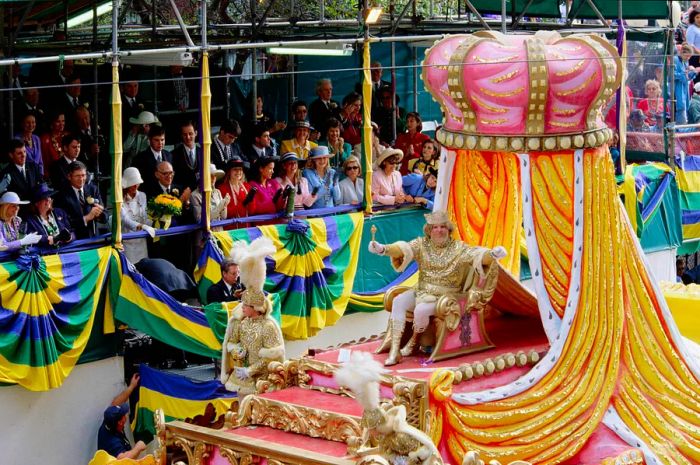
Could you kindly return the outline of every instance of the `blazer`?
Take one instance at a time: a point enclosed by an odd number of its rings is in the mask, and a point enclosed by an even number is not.
[[[57,190],[61,190],[71,185],[67,178],[69,172],[68,168],[70,164],[65,158],[66,157],[61,157],[56,161],[52,164],[49,170],[50,180],[53,187]]]
[[[172,152],[172,163],[175,175],[173,182],[185,187],[189,187],[193,192],[199,185],[199,158],[201,150],[200,146],[195,148],[195,159],[194,164],[191,164],[187,155],[186,150],[183,144],[179,144]]]
[[[40,245],[44,246],[48,246],[48,234],[38,215],[32,215],[26,221],[28,233],[35,232],[41,235]],[[68,230],[71,234],[71,241],[75,238],[74,232],[69,220],[67,213],[63,210],[59,208],[54,208],[52,213],[57,224],[59,231]]]
[[[246,148],[244,152],[244,159],[248,161],[251,166],[258,160],[259,156],[258,152],[255,149],[251,143]],[[264,156],[268,158],[274,157],[275,153],[273,147],[264,147]]]
[[[132,166],[138,169],[144,182],[142,189],[145,193],[153,189],[158,183],[155,173],[157,165],[157,161],[150,147],[149,148],[137,154],[132,161]],[[173,162],[173,157],[171,153],[166,150],[161,151],[162,161]]]
[[[240,298],[236,298],[233,294],[235,291],[243,289],[243,286],[238,282],[233,285],[231,294],[228,291],[226,285],[221,279],[220,281],[213,285],[208,288],[207,293],[207,304],[215,302],[227,302],[236,301]]]
[[[323,102],[323,101],[317,98],[310,105],[308,109],[309,119],[311,124],[315,130],[320,132],[321,136],[325,136],[327,132],[327,122],[332,117],[340,120],[340,105],[335,100],[331,100],[330,103],[331,108],[328,108]]]
[[[95,220],[86,223],[82,217],[89,213],[93,207],[87,203],[82,207],[72,187],[68,186],[60,191],[55,197],[55,204],[57,208],[61,208],[68,216],[71,225],[77,239],[81,239],[93,237],[97,234]],[[85,184],[83,187],[85,198],[92,197],[98,201],[101,205],[105,206],[98,191],[97,187],[91,184]]]
[[[216,141],[217,137],[215,137],[211,144],[211,149],[210,153],[211,163],[215,164],[218,169],[225,170],[226,163],[228,160],[225,153],[222,152],[219,145]],[[247,160],[243,155],[239,145],[235,142],[231,144],[231,157],[236,156],[240,157],[242,159]]]
[[[27,200],[31,201],[33,196],[34,191],[38,184],[42,182],[42,175],[38,165],[29,161],[25,161],[25,170],[26,178],[20,174],[19,170],[15,164],[11,163],[4,168],[0,173],[0,180],[9,174],[10,180],[7,190],[14,192],[23,200]]]
[[[183,204],[181,214],[172,218],[171,226],[190,224],[194,223],[194,216],[191,205],[187,205]],[[144,192],[149,200],[153,199],[159,195],[165,193],[159,184],[156,181],[156,184],[145,189]],[[179,186],[173,183],[171,186],[171,195],[173,195],[172,190],[177,189],[178,193],[177,198],[181,195],[186,187]]]

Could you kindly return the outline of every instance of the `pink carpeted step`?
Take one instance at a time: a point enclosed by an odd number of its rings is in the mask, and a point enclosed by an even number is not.
[[[343,443],[339,442],[310,437],[303,435],[279,430],[263,426],[247,426],[228,430],[228,433],[238,437],[245,437],[280,445],[280,446],[291,447],[334,457],[341,458],[347,456],[347,445]]]
[[[362,408],[355,400],[350,397],[297,387],[291,387],[282,390],[270,392],[258,395],[258,397],[314,409],[362,418]]]

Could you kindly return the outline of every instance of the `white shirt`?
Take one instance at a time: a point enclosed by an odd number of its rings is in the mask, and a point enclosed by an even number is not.
[[[162,152],[158,152],[154,151],[151,147],[151,150],[153,154],[155,159],[159,162],[163,161]]]

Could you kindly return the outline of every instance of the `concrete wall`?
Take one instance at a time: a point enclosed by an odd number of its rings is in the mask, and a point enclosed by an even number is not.
[[[40,464],[63,465],[86,465],[96,452],[97,431],[100,425],[104,410],[118,393],[124,389],[122,357],[114,357],[109,359],[77,366],[61,387],[47,392],[32,392],[17,386],[0,387],[0,448],[2,455],[0,462],[4,465],[36,465]]]

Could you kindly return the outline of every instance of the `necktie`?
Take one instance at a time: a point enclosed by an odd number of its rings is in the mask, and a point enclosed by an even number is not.
[[[159,163],[163,160],[162,159],[161,153],[156,153],[155,156],[156,162]]]
[[[73,102],[74,109],[75,107],[76,109],[79,105],[79,103],[77,97],[74,97]]]
[[[20,172],[23,178],[26,180],[26,172],[24,167],[22,167],[21,169],[20,167]]]
[[[193,150],[189,150],[191,151],[188,151],[189,161],[191,166],[194,166],[195,160],[195,154]]]
[[[85,199],[84,194],[82,189],[81,188],[78,192],[79,200],[81,207],[84,207],[85,205]]]

